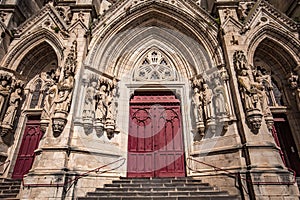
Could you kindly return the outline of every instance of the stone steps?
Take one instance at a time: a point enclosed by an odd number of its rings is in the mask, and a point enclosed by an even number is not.
[[[20,191],[21,183],[21,181],[19,180],[14,180],[2,178],[0,178],[0,199],[6,199],[6,200],[10,199],[10,200],[14,199],[18,199],[17,197]]]
[[[122,178],[119,180],[115,180],[110,184],[105,184],[103,188],[96,188],[95,192],[88,192],[85,197],[79,197],[78,200],[146,200],[157,199],[164,200],[197,200],[201,199],[206,200],[233,200],[240,199],[236,196],[231,196],[225,191],[221,191],[217,190],[213,187],[206,183],[203,183],[202,180],[185,177],[181,178]]]

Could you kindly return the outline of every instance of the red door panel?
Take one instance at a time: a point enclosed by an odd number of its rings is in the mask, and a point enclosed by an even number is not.
[[[300,176],[300,161],[297,148],[288,122],[286,118],[287,117],[282,115],[276,116],[275,114],[274,119],[275,122],[274,125],[276,131],[274,132],[273,130],[273,134],[275,134],[275,139],[277,143],[279,142],[278,146],[280,146],[284,159],[286,166],[292,169],[296,172],[297,176]]]
[[[40,128],[40,122],[37,120],[28,120],[26,124],[22,141],[16,162],[13,173],[12,178],[17,179],[22,179],[24,174],[27,174],[30,169],[31,169],[34,159],[35,155],[34,152],[37,148],[40,140],[42,136],[42,132]]]
[[[174,177],[185,176],[183,143],[182,138],[181,119],[180,104],[173,94],[162,95],[147,95],[135,96],[130,102],[130,118],[128,144],[128,177]]]

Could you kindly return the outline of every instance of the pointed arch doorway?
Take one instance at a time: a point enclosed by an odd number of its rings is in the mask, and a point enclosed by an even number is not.
[[[128,145],[128,156],[127,177],[181,177],[185,176],[184,152],[184,148],[182,132],[180,102],[172,92],[159,92],[140,92],[135,94],[130,100],[129,126]]]

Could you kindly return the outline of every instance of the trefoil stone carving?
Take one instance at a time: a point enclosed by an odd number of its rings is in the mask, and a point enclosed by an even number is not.
[[[103,78],[99,78],[93,75],[91,75],[88,81],[88,85],[86,91],[83,112],[82,117],[84,130],[87,135],[93,132],[93,129],[95,129],[97,136],[100,137],[105,133],[106,133],[108,139],[112,139],[116,133],[120,133],[116,127],[117,103],[118,93],[117,78],[110,79],[102,77]]]
[[[149,51],[141,62],[138,68],[136,68],[134,73],[133,76],[133,80],[136,81],[173,81],[177,80],[177,75],[176,71],[172,65],[171,64],[171,63],[163,53],[158,50],[153,50]]]

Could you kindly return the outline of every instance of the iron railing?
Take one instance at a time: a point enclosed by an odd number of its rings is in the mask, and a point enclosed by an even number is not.
[[[34,187],[64,187],[68,186],[69,187],[65,190],[67,191],[81,178],[85,177],[89,174],[93,172],[96,172],[97,174],[101,174],[118,169],[119,168],[124,164],[126,159],[124,158],[122,158],[107,164],[101,166],[78,175],[75,175],[75,178],[72,179],[63,183],[45,183],[38,184],[40,183],[34,184],[26,184],[24,181],[24,179],[22,179],[22,183],[23,187],[29,187],[27,188]],[[100,170],[108,166],[118,163],[119,162],[121,162],[121,164],[114,168],[101,171]]]

